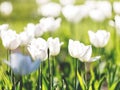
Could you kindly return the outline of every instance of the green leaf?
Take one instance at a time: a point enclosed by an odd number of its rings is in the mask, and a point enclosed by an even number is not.
[[[95,79],[95,75],[92,68],[90,70],[91,75],[90,84],[91,85]]]
[[[12,85],[8,75],[6,75],[2,67],[0,69],[0,81],[4,81],[3,82],[5,86],[6,89],[7,88],[11,90],[12,89]],[[6,86],[7,86],[8,87],[6,87]]]
[[[83,90],[85,90],[85,83],[83,79],[79,73],[80,72],[77,72],[78,80],[79,78],[80,85],[82,89]]]
[[[104,82],[105,77],[106,76],[102,77],[99,81],[97,80],[95,81],[94,86],[95,90],[100,90],[103,80]]]
[[[111,86],[110,88],[109,86],[109,90],[115,90],[115,89],[117,85],[120,81],[118,81],[114,82]]]

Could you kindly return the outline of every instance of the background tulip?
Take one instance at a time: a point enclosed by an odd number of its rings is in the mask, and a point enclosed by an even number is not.
[[[61,6],[57,3],[50,2],[50,3],[45,4],[38,8],[38,13],[42,14],[42,16],[49,17],[49,16],[52,17],[58,17],[60,14],[61,10]]]
[[[3,15],[8,16],[12,13],[13,9],[12,3],[7,1],[3,2],[0,4],[0,13]]]
[[[89,38],[91,43],[96,47],[101,47],[101,48],[105,46],[107,44],[110,37],[110,32],[108,32],[104,30],[99,30],[95,33],[92,31],[88,31]]]
[[[54,31],[60,27],[61,22],[61,18],[54,19],[53,17],[47,17],[49,18],[44,18],[40,19],[40,21],[41,29],[45,32],[50,31]]]

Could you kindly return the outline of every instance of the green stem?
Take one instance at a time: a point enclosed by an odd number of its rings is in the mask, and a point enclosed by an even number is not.
[[[15,77],[11,69],[10,69],[9,73],[10,72],[11,81],[13,85],[12,88],[12,90],[16,90],[15,79]],[[7,50],[7,60],[11,60],[10,54],[11,56],[11,50]]]
[[[51,71],[51,67],[49,54],[49,48],[48,50],[48,63],[49,75],[49,90],[52,90],[52,84]]]
[[[86,90],[88,90],[88,88],[87,83],[88,85],[87,80],[87,64],[88,63],[84,62],[85,74],[84,78],[86,86]]]
[[[40,66],[38,69],[38,81],[37,86],[37,90],[40,90],[41,86],[40,85]]]
[[[40,77],[41,81],[40,79],[41,85],[41,90],[42,90],[42,64],[41,62],[40,68],[41,78]]]
[[[76,65],[75,70],[75,90],[77,90],[77,77],[78,65],[78,60],[76,58],[75,63],[75,67]]]
[[[23,85],[22,76],[20,76],[20,90],[22,90]]]
[[[55,73],[55,57],[53,57],[52,64],[52,88],[54,84],[53,80]]]

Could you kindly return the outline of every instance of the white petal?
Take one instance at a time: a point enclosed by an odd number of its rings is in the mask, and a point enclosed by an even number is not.
[[[93,62],[100,59],[101,57],[102,56],[98,56],[90,58],[90,60],[86,62]]]

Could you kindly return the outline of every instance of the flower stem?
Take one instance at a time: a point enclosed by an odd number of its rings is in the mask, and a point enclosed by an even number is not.
[[[53,57],[52,64],[52,88],[54,84],[53,79],[53,78],[55,74],[55,64],[54,66],[55,62],[54,59],[55,61],[55,57]]]
[[[20,76],[20,90],[22,90],[23,84],[22,80],[22,76]]]
[[[88,90],[87,83],[88,85],[87,80],[87,63],[85,61],[84,64],[85,74],[84,78],[86,86],[86,90]]]
[[[37,90],[40,90],[40,66],[38,69],[38,81],[37,86]]]
[[[76,58],[75,63],[75,67],[76,65],[75,70],[75,90],[77,90],[77,77],[78,65],[78,60]]]
[[[49,74],[49,90],[52,90],[52,84],[51,71],[51,67],[49,54],[49,48],[48,50],[48,62]]]
[[[40,69],[41,76],[40,78],[41,80],[40,79],[41,83],[41,90],[42,90],[42,64],[41,62]]]

